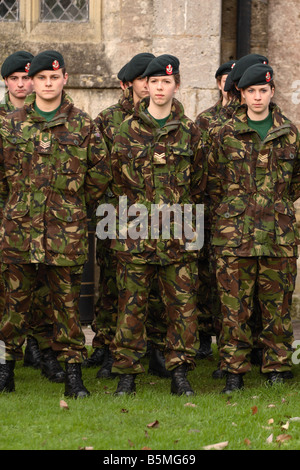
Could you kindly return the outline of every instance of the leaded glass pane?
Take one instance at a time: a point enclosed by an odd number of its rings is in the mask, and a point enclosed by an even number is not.
[[[87,22],[89,19],[89,0],[41,0],[41,22]]]
[[[11,22],[15,21],[19,21],[19,0],[0,0],[0,21],[7,21],[7,22],[11,21]]]

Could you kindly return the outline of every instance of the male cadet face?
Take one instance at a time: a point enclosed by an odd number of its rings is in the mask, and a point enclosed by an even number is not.
[[[149,95],[149,93],[147,83],[147,78],[137,77],[137,78],[133,80],[132,84],[134,101],[135,103]]]
[[[217,81],[217,83],[218,87],[222,94],[222,98],[227,101],[228,99],[228,93],[225,91],[224,90],[226,80],[228,75],[226,74],[224,75],[222,75]]]
[[[51,70],[43,70],[35,74],[32,78],[33,85],[37,96],[42,100],[48,102],[55,101],[61,94],[63,89],[67,82],[68,77],[68,73],[63,74],[63,69],[59,69],[55,71]]]
[[[25,99],[27,95],[33,91],[33,87],[32,80],[28,76],[26,72],[14,72],[5,79],[5,85],[6,85],[11,99],[12,98],[19,99]]]

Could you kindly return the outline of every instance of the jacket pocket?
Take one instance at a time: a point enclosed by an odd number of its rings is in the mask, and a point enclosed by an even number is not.
[[[229,201],[223,201],[216,210],[216,219],[212,244],[216,246],[223,246],[236,247],[240,245],[242,240],[245,221],[245,211],[248,203],[238,197]]]
[[[226,154],[226,158],[219,159],[218,168],[218,174],[221,179],[231,183],[239,183],[243,169],[243,165],[245,158],[244,152],[240,151],[231,151]]]
[[[293,203],[290,201],[280,201],[274,203],[275,223],[275,229],[276,243],[280,245],[290,246],[291,245],[300,244],[300,239],[296,221],[295,209]]]
[[[71,255],[86,254],[87,252],[88,243],[87,216],[85,211],[72,206],[62,206],[58,209],[50,208],[47,217],[47,240],[46,242],[47,250],[53,252],[62,254]]]
[[[29,210],[24,203],[20,203],[13,206],[10,206],[5,209],[3,217],[3,222],[1,226],[1,232],[2,249],[8,249],[20,251],[28,251],[30,244],[30,238],[31,220],[29,216]]]
[[[291,145],[285,148],[280,148],[274,149],[275,163],[277,167],[277,179],[279,183],[287,182],[291,181],[294,165],[296,157],[296,149]]]

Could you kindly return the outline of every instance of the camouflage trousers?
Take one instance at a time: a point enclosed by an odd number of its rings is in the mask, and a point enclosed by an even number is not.
[[[45,320],[44,324],[39,318],[39,332],[41,339],[40,346],[42,350],[50,346],[45,339],[48,335],[53,350],[57,352],[59,360],[74,362],[81,362],[87,355],[85,347],[85,337],[80,324],[78,305],[83,267],[79,266],[71,267],[49,266],[41,264],[8,264],[3,266],[2,272],[5,285],[5,307],[0,329],[0,338],[6,345],[6,360],[19,360],[23,358],[22,346],[28,333],[34,322],[34,309],[38,306],[35,302],[35,291],[42,288],[41,284],[45,283],[46,302],[42,305],[42,297],[38,297],[41,303],[38,307]],[[49,324],[53,325],[54,329],[49,330]]]
[[[40,349],[43,349],[51,347],[53,339],[53,314],[48,313],[47,317],[43,312],[47,309],[52,309],[50,298],[50,292],[49,287],[45,280],[40,277],[37,281],[36,288],[33,295],[33,300],[31,308],[31,319],[30,324],[28,327],[27,335],[34,337],[38,342]],[[3,278],[2,272],[0,272],[0,323],[3,316],[5,304],[5,284]]]
[[[290,312],[297,270],[296,258],[254,257],[234,257],[217,257],[216,272],[223,318],[220,354],[222,369],[234,373],[245,373],[251,369],[249,358],[253,344],[253,336],[249,321],[254,310],[254,299],[256,295],[261,314],[261,330],[257,338],[263,349],[263,360],[261,372],[266,373],[273,371],[281,372],[290,370],[293,338],[293,331]]]
[[[145,325],[147,317],[147,303],[153,279],[157,276],[160,294],[167,313],[167,325],[165,355],[166,367],[169,371],[184,363],[188,364],[191,370],[195,367],[194,357],[199,343],[197,339],[198,324],[197,319],[199,312],[197,306],[197,295],[198,277],[197,262],[165,265],[124,263],[119,260],[117,268],[117,277],[119,293],[119,310],[116,334],[111,345],[111,351],[116,358],[111,371],[117,373],[142,373],[144,369],[140,361],[146,352],[147,338],[147,333]]]
[[[95,305],[95,316],[92,324],[92,328],[95,333],[92,344],[94,348],[100,348],[111,343],[116,331],[118,312],[118,298],[117,275],[117,259],[109,248],[105,245],[106,241],[97,241],[97,261],[100,268],[99,285],[99,294],[98,299]],[[161,350],[165,348],[165,341],[167,328],[165,308],[160,296],[159,292],[157,279],[154,278],[148,301],[149,305],[147,321],[147,334],[149,341]]]

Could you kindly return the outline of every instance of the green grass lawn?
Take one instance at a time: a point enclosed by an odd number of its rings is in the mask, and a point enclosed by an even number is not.
[[[117,397],[113,396],[118,380],[100,380],[95,377],[98,369],[83,369],[84,382],[91,393],[90,397],[79,400],[64,398],[64,384],[53,384],[41,376],[40,371],[24,368],[21,363],[16,366],[15,375],[16,391],[10,394],[4,393],[0,394],[0,450],[75,450],[89,448],[96,450],[124,450],[135,451],[143,449],[160,450],[201,450],[205,446],[227,441],[226,450],[255,450],[300,449],[300,392],[299,388],[300,366],[294,366],[294,379],[285,384],[267,387],[264,380],[257,367],[244,377],[245,391],[235,393],[230,397],[219,394],[224,385],[224,380],[213,380],[211,375],[217,364],[217,352],[214,348],[214,360],[198,360],[196,370],[189,373],[189,380],[197,394],[193,397],[179,397],[170,395],[170,379],[162,379],[146,373],[136,379],[137,390],[135,396]],[[60,400],[66,400],[69,409],[60,408]],[[147,359],[144,364],[147,370]]]

